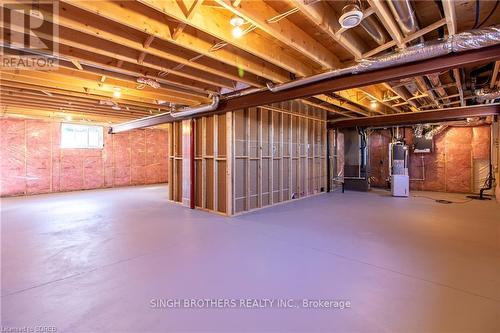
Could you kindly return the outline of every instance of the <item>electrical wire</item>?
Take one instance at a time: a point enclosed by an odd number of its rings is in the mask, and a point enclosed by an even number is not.
[[[500,1],[500,0],[497,0],[494,7],[493,8],[487,16],[478,26],[478,27],[482,27],[495,12],[498,5]]]
[[[414,195],[411,197],[419,198],[423,198],[435,201],[435,202],[445,204],[452,204],[450,203],[462,204],[467,203],[473,200],[474,199],[468,199],[464,201],[455,201],[440,199],[438,199],[426,196],[420,195]]]

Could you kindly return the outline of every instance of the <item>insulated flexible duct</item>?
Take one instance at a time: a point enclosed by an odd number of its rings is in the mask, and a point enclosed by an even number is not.
[[[307,77],[294,81],[278,85],[268,82],[267,86],[271,92],[276,92],[344,75],[349,74],[356,74],[374,70],[437,57],[452,53],[456,53],[496,45],[500,43],[500,25],[490,27],[461,33],[449,36],[442,40],[417,45],[409,47],[400,51],[368,59],[361,60],[359,64],[352,66],[323,73]]]
[[[499,98],[500,98],[500,91],[499,89],[495,90],[485,89],[475,90],[475,95],[477,96],[476,100],[479,102],[483,102],[489,100],[495,100]]]

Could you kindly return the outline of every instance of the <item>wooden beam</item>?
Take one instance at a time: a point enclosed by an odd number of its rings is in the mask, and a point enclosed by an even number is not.
[[[72,111],[62,112],[59,110],[48,107],[38,107],[34,108],[29,106],[15,105],[4,105],[2,112],[3,116],[20,118],[41,119],[64,119],[69,116],[72,118],[71,122],[83,122],[87,124],[89,119],[94,124],[102,124],[107,126],[111,123],[123,122],[131,119],[130,117],[118,115],[104,115],[81,111],[73,112]]]
[[[359,90],[360,91],[367,95],[371,100],[374,100],[395,112],[402,112],[402,110],[392,105],[386,101],[384,101],[383,94],[376,86],[372,85],[368,86],[360,87]],[[397,97],[401,98],[400,96]]]
[[[41,91],[45,94],[49,96],[63,96],[70,99],[75,97],[78,98],[82,98],[92,100],[99,100],[111,97],[107,95],[91,94],[67,90],[45,86],[21,83],[21,82],[8,81],[3,78],[1,82],[0,88],[5,89],[13,88],[20,89],[25,91],[29,90],[34,91]],[[144,99],[139,98],[135,100],[133,99],[127,99],[125,95],[120,98],[121,103],[128,105],[141,107],[148,108],[159,108],[165,111],[169,110],[164,106],[159,105],[154,103],[148,103],[144,101]]]
[[[342,120],[331,124],[330,126],[334,128],[370,127],[390,126],[401,125],[407,125],[423,123],[440,122],[446,121],[459,120],[471,117],[494,115],[500,114],[500,103],[492,104],[441,109],[437,110],[398,114],[380,116],[365,118]]]
[[[130,99],[130,96],[148,98],[150,99],[150,103],[154,103],[155,100],[163,100],[170,101],[174,103],[194,105],[198,103],[191,98],[187,98],[171,92],[167,90],[157,91],[147,88],[140,90],[136,90],[136,85],[122,80],[108,79],[106,84],[98,82],[99,75],[95,75],[91,73],[63,68],[60,68],[56,71],[46,72],[37,72],[20,70],[16,74],[10,73],[2,73],[2,80],[6,80],[37,85],[63,89],[81,92],[89,91],[93,93],[97,92],[102,95],[113,96],[114,87],[122,87],[122,96]]]
[[[111,109],[107,110],[97,109],[93,107],[88,106],[74,105],[68,105],[63,103],[59,103],[43,101],[27,101],[5,96],[2,96],[2,103],[5,105],[10,106],[8,105],[17,106],[35,108],[40,108],[54,110],[58,112],[64,112],[64,110],[78,112],[86,112],[84,113],[103,115],[122,116],[128,118],[137,118],[144,117],[144,114],[139,114],[120,111],[115,111]]]
[[[57,56],[70,60],[77,68],[83,64],[91,62],[93,66],[103,67],[116,71],[116,67],[134,68],[134,76],[146,76],[149,71],[153,73],[167,70],[175,76],[171,79],[167,77],[157,78],[153,78],[159,81],[167,82],[173,86],[177,85],[182,87],[187,90],[196,89],[205,93],[210,92],[218,92],[218,87],[232,88],[234,82],[224,78],[214,76],[192,68],[186,68],[181,71],[176,69],[176,63],[169,63],[164,60],[155,58],[144,62],[146,52],[140,52],[138,59],[136,52],[114,44],[110,44],[109,41],[95,37],[86,35],[60,27],[57,42],[59,44]],[[38,31],[37,36],[43,40],[51,41],[52,36]],[[23,28],[11,24],[10,29],[22,33],[24,32]],[[121,61],[121,65],[114,67],[109,64],[115,61],[111,60],[116,60]],[[147,68],[138,67],[136,63],[140,65]],[[9,29],[9,27],[2,25],[5,29]]]
[[[175,0],[137,0],[141,3],[157,11],[195,28],[234,46],[251,54],[286,70],[292,72],[297,72],[304,76],[309,75],[315,72],[311,67],[285,52],[280,46],[272,43],[264,43],[261,36],[254,34],[248,34],[243,38],[238,39],[232,36],[231,27],[226,16],[219,10],[203,6],[202,5],[192,18],[188,20]]]
[[[424,28],[420,29],[416,32],[406,37],[402,38],[401,43],[406,44],[418,38],[445,25],[447,20],[443,18]],[[398,44],[396,41],[392,40],[378,47],[363,54],[362,58],[367,58],[372,56]]]
[[[241,1],[239,7],[233,7],[229,0],[214,0],[220,5],[249,22],[286,45],[294,49],[322,66],[323,69],[339,68],[341,64],[339,59],[329,50],[288,20],[284,19],[271,24],[266,21],[266,19],[280,15],[273,8],[262,1],[246,0]]]
[[[383,1],[375,0],[368,0],[368,2],[375,12],[377,16],[381,21],[383,25],[389,33],[392,38],[400,48],[404,48],[403,38],[404,38],[399,29],[392,15],[386,5]]]
[[[457,33],[456,15],[455,8],[455,1],[451,0],[442,0],[443,10],[444,10],[445,18],[449,36]],[[465,106],[466,102],[464,98],[463,89],[461,81],[461,78],[459,70],[455,68],[453,71],[453,76],[457,86],[458,92],[459,90],[460,96],[461,106]]]
[[[319,109],[325,110],[325,111],[336,114],[344,116],[350,118],[355,118],[358,116],[354,116],[347,113],[339,108],[336,108],[332,106],[316,103],[309,100],[303,99],[302,98],[301,102],[307,105],[310,105]]]
[[[457,33],[456,23],[455,2],[454,0],[442,0],[442,3],[446,21],[446,23],[448,30],[448,35],[453,35]]]
[[[347,101],[341,101],[340,99],[330,96],[324,94],[320,94],[315,96],[314,97],[333,106],[339,107],[339,108],[359,114],[363,116],[369,116],[369,113],[357,106],[350,103],[346,100]]]
[[[490,88],[493,89],[497,83],[498,79],[498,75],[500,68],[500,61],[496,61],[495,64],[493,71],[491,80],[490,84]]]
[[[217,110],[208,113],[220,113],[237,110],[254,106],[270,104],[283,101],[309,97],[319,94],[348,89],[374,84],[396,80],[448,70],[457,67],[475,64],[488,61],[497,61],[500,57],[500,45],[491,47],[451,54],[444,56],[387,68],[380,69],[369,72],[352,75],[338,77],[303,86],[298,87],[276,93],[268,91],[260,91],[256,93],[241,96],[226,100],[221,101]],[[149,126],[171,122],[173,117],[165,113],[164,115],[158,115],[152,120],[148,121]],[[128,126],[126,130],[137,128],[133,126]]]
[[[211,50],[216,43],[220,42],[220,38],[194,35],[182,33],[174,40],[165,25],[165,19],[151,13],[147,13],[134,2],[82,1],[71,2],[67,4],[63,0],[61,13],[65,15],[71,11],[75,12],[74,6],[95,16],[96,24],[104,19],[115,23],[124,25],[137,31],[154,35],[157,39],[169,42],[198,54],[202,54],[211,60],[209,64],[205,65],[201,62],[193,63],[189,66],[205,66],[203,70],[207,71],[211,68],[220,72],[234,73],[232,79],[239,77],[238,70],[230,71],[224,64],[230,65],[246,73],[251,73],[278,82],[283,82],[289,79],[288,73],[284,70],[269,64],[265,61],[251,56],[247,53],[236,50],[230,50],[223,48],[215,52]],[[93,29],[92,26],[86,27],[78,23],[78,29],[92,30],[94,34],[102,34],[119,44],[126,42],[126,45],[138,47],[132,39],[120,38],[118,34],[110,34],[107,29]],[[217,22],[207,22],[203,17],[220,18],[222,14],[215,9],[201,7],[205,10],[201,15],[196,15],[191,19],[198,25],[209,23],[207,29],[211,29],[212,24]],[[187,60],[179,57],[172,53],[171,60],[189,65]],[[167,50],[150,47],[148,53],[161,52],[166,58]],[[172,3],[176,16],[184,15],[178,8],[176,3]],[[71,16],[62,16],[67,20],[64,24],[61,18],[61,25],[66,25]],[[245,82],[246,74],[239,81]],[[227,39],[233,38],[229,34],[225,35]],[[248,42],[248,35],[244,38]],[[220,26],[217,30],[222,30]],[[143,46],[139,44],[140,49]]]
[[[74,66],[79,70],[83,70],[83,68],[79,61],[80,60],[72,59],[71,61]]]
[[[0,86],[2,95],[3,94],[20,97],[30,100],[34,100],[59,102],[74,105],[83,105],[92,107],[101,108],[108,110],[111,106],[100,104],[100,100],[105,100],[105,98],[99,99],[94,99],[83,97],[78,97],[50,94],[53,96],[48,96],[32,91],[13,87],[3,86]],[[144,116],[150,115],[150,110],[154,109],[156,111],[160,109],[164,112],[167,110],[153,106],[147,107],[128,104],[126,102],[118,101],[114,101],[125,111],[140,113]]]
[[[186,14],[186,19],[190,20],[193,16],[195,12],[203,2],[203,0],[194,0],[191,6],[188,10]],[[186,26],[186,24],[184,23],[180,23],[174,30],[172,37],[173,40],[176,40],[183,31]],[[179,0],[179,2],[186,3],[182,0]]]
[[[255,24],[260,27],[265,29],[270,33],[275,35],[278,34],[275,27],[270,25],[261,17],[257,17],[253,14],[256,10],[255,6],[260,10],[269,15],[277,13],[271,10],[269,6],[261,7],[260,2],[250,1],[243,1],[237,9],[231,6],[228,2],[221,1],[220,3],[233,12],[244,17],[248,20],[251,19],[251,23]],[[293,67],[284,66],[281,60],[289,56],[287,54],[283,54],[283,50],[273,52],[273,48],[266,47],[264,51],[260,46],[257,50],[249,50],[247,44],[245,44],[246,50],[268,61],[273,62],[277,65],[289,70],[298,76],[302,76],[307,73],[303,70],[304,64],[297,65]],[[190,24],[187,20],[183,20],[179,13],[176,14],[175,5],[165,6],[167,4],[154,0],[140,0],[145,4],[174,18]],[[205,32],[210,33],[227,42],[234,44],[235,39],[232,36],[228,37],[229,31],[221,29],[220,25],[215,26],[211,26],[212,20],[205,24],[210,23],[211,30],[206,27],[201,27]],[[214,20],[221,15],[217,12],[211,12],[205,7],[199,9],[193,20],[199,20],[199,16],[206,15],[213,17]],[[297,30],[298,28],[284,19],[275,24],[277,26],[281,23],[280,29],[290,33]],[[191,25],[200,29],[199,23],[191,22]],[[302,46],[308,46],[313,45],[305,42]],[[245,35],[244,39],[248,40],[251,36]],[[258,41],[259,45],[262,45],[262,37]],[[292,43],[293,41],[287,39],[287,43]],[[306,71],[309,72],[312,70],[308,67]],[[236,41],[236,47],[240,41]],[[219,20],[226,20],[224,17]],[[284,34],[279,32],[280,36]],[[291,38],[285,36],[282,38]],[[170,0],[166,2],[170,4]],[[217,15],[215,17],[209,15]]]
[[[322,31],[332,38],[350,53],[357,59],[361,58],[361,51],[364,49],[362,41],[354,34],[349,33],[344,36],[341,34],[342,28],[338,22],[338,15],[334,12],[333,8],[328,5],[327,2],[321,1],[311,4],[306,0],[290,0],[291,4],[299,9],[303,15],[305,15],[307,19],[318,26]]]
[[[155,36],[153,35],[149,35],[145,41],[144,40],[143,47],[146,49],[148,49],[154,40]]]

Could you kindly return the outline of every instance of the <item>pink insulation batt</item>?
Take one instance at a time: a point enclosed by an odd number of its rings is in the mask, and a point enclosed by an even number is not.
[[[434,137],[434,149],[432,153],[416,154],[410,152],[409,173],[411,179],[426,179],[424,180],[411,180],[410,185],[411,190],[437,191],[444,192],[470,193],[473,191],[473,160],[488,160],[490,143],[490,126],[464,127],[454,127],[450,126]],[[370,152],[370,174],[372,178],[371,184],[375,187],[385,187],[388,174],[388,144],[390,140],[390,130],[376,130],[370,136],[369,148]],[[412,145],[413,133],[411,129],[405,128],[405,137],[408,145]],[[422,172],[422,161],[425,167],[425,178]]]
[[[168,134],[165,130],[155,129],[138,130],[112,135],[107,133],[109,128],[104,128],[104,149],[60,149],[61,123],[42,120],[28,119],[2,118],[0,122],[0,153],[1,173],[0,196],[26,195],[121,186],[163,183],[168,181]]]

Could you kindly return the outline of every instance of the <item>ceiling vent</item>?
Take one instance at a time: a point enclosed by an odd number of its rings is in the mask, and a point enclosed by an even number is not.
[[[342,8],[342,14],[339,19],[339,22],[343,29],[348,29],[353,28],[360,24],[363,18],[363,13],[359,5],[358,1],[350,1]]]

